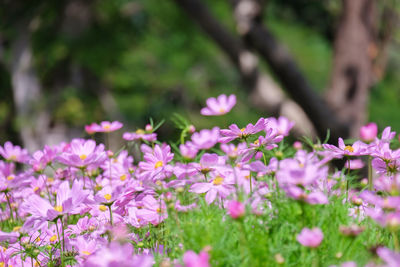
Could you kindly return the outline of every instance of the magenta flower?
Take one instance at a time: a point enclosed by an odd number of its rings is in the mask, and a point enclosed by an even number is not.
[[[85,129],[87,133],[92,134],[96,132],[105,132],[107,133],[115,131],[121,128],[122,128],[123,124],[121,122],[117,121],[110,122],[108,121],[104,121],[99,124],[94,123],[85,126]]]
[[[207,252],[206,251],[202,251],[197,255],[194,251],[188,250],[190,251],[186,251],[183,257],[184,267],[210,267],[209,260],[209,256]]]
[[[322,241],[324,236],[322,231],[318,228],[308,229],[310,228],[303,228],[300,234],[298,235],[297,236],[297,240],[301,245],[314,248],[319,246]]]
[[[245,214],[245,208],[244,204],[240,202],[235,200],[231,200],[228,204],[228,213],[233,219],[237,219],[243,217]]]
[[[223,137],[221,137],[219,141],[222,143],[227,143],[235,139],[240,138],[246,138],[251,135],[259,132],[264,130],[266,127],[266,122],[264,118],[260,118],[255,125],[251,124],[251,123],[246,126],[245,128],[239,129],[237,125],[235,124],[230,125],[228,129],[224,129],[220,130],[220,132]]]
[[[376,123],[371,122],[366,125],[361,127],[360,130],[360,139],[365,142],[369,143],[373,141],[377,136],[378,130]]]
[[[219,135],[220,130],[218,127],[214,127],[212,130],[204,129],[199,132],[195,132],[192,136],[191,138],[194,146],[198,149],[209,149],[213,147],[218,141],[220,134]]]
[[[23,149],[19,146],[14,146],[11,142],[7,141],[4,145],[4,147],[0,147],[0,155],[4,157],[7,161],[10,161],[24,163],[30,158],[26,149]]]
[[[216,116],[223,115],[227,113],[235,106],[236,102],[236,96],[232,94],[228,98],[225,94],[221,94],[217,99],[213,97],[207,99],[206,104],[207,102],[207,107],[203,108],[200,113],[203,115],[208,116]]]

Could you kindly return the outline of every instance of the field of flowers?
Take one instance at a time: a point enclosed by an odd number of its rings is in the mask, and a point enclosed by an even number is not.
[[[394,133],[389,126],[379,135],[376,124],[370,123],[360,129],[360,140],[348,143],[339,138],[337,146],[319,142],[313,143],[307,139],[290,144],[285,138],[294,125],[284,117],[277,118],[263,118],[242,128],[232,123],[228,129],[213,128],[198,131],[182,118],[176,120],[182,132],[179,142],[167,144],[158,141],[156,131],[160,125],[147,124],[145,128],[122,134],[126,145],[116,152],[108,148],[108,137],[111,132],[120,131],[123,125],[118,122],[93,123],[84,129],[90,136],[104,134],[105,144],[96,144],[93,138],[77,139],[28,154],[26,150],[9,142],[0,147],[0,233],[0,266],[186,266],[190,267],[229,266],[400,266],[399,230],[400,226],[400,149]],[[235,96],[222,95],[217,98],[210,98],[200,113],[206,116],[224,115],[232,109],[236,102]]]

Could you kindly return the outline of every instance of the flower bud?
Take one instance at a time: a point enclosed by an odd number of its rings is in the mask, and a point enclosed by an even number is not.
[[[376,124],[376,123],[371,122],[373,123],[369,123],[366,125],[361,127],[360,130],[360,139],[365,142],[372,142],[376,137],[378,132],[378,128]]]
[[[228,214],[234,219],[238,219],[244,216],[245,212],[245,207],[242,203],[238,201],[233,200],[228,203]]]

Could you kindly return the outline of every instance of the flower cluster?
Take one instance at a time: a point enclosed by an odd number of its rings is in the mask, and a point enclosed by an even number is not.
[[[25,150],[8,142],[0,147],[0,154],[3,158],[0,162],[0,217],[2,228],[0,232],[0,266],[58,266],[76,265],[83,266],[152,266],[160,256],[166,263],[178,266],[209,266],[213,256],[206,249],[196,253],[189,247],[176,246],[181,249],[180,258],[168,258],[173,249],[160,237],[154,237],[150,228],[162,229],[167,220],[177,220],[179,214],[196,210],[203,202],[229,214],[226,219],[242,225],[247,215],[261,216],[260,221],[267,224],[279,216],[274,210],[273,198],[285,198],[288,203],[297,203],[299,207],[329,204],[331,198],[344,196],[343,184],[345,177],[341,171],[329,172],[329,161],[336,158],[369,157],[376,174],[381,176],[374,181],[373,190],[365,190],[361,193],[349,190],[346,194],[352,196],[342,199],[360,210],[355,221],[361,220],[367,215],[384,227],[394,231],[400,228],[400,149],[392,150],[390,143],[394,136],[389,127],[385,129],[380,139],[374,130],[363,129],[363,140],[347,146],[341,138],[338,147],[326,144],[311,151],[304,150],[297,144],[292,156],[282,154],[282,141],[294,124],[282,116],[281,118],[263,118],[242,128],[233,123],[227,130],[216,127],[195,132],[179,145],[172,146],[158,141],[152,126],[148,125],[144,130],[123,133],[123,138],[130,144],[134,142],[140,150],[135,155],[135,161],[129,150],[112,151],[90,139],[77,139],[51,147],[47,146],[30,154]],[[317,248],[323,240],[325,234],[318,227],[304,228],[297,236],[297,241],[303,246]],[[208,100],[208,107],[201,112],[207,115],[220,115],[229,111],[237,100],[231,96]],[[91,134],[98,132],[108,133],[120,129],[123,125],[118,122],[104,122],[87,126],[86,131]],[[382,247],[376,252],[383,260],[399,263],[398,254]],[[356,236],[365,229],[356,225],[350,228],[343,226],[340,231],[349,236]],[[277,262],[284,262],[281,254],[276,255]]]

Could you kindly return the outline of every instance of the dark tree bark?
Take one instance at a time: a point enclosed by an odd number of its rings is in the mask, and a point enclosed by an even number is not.
[[[348,126],[337,119],[334,113],[328,108],[326,104],[311,87],[288,52],[261,23],[257,18],[257,12],[253,11],[253,4],[257,5],[257,1],[248,0],[246,1],[235,1],[235,6],[239,9],[243,8],[245,11],[237,10],[238,13],[245,13],[244,24],[239,24],[239,31],[250,45],[254,48],[269,65],[283,87],[301,107],[312,121],[316,129],[319,136],[323,138],[326,136],[327,129],[331,129],[331,139],[336,140],[339,136],[348,137]],[[239,64],[239,58],[234,55],[241,55],[241,43],[230,36],[228,32],[220,26],[218,22],[212,17],[204,4],[198,0],[175,0],[175,2],[187,12],[213,39],[220,46],[224,48],[233,62],[237,65]]]
[[[342,16],[337,30],[334,47],[334,65],[332,74],[330,87],[326,94],[326,98],[329,104],[335,111],[340,119],[349,123],[351,136],[357,136],[360,127],[366,122],[367,116],[367,109],[369,90],[374,81],[373,67],[372,64],[378,53],[378,49],[376,39],[376,4],[374,0],[343,0]]]
[[[208,34],[229,58],[239,71],[244,85],[250,95],[251,102],[261,110],[265,111],[275,116],[283,115],[296,122],[294,131],[297,136],[304,135],[315,136],[315,130],[312,123],[302,109],[297,103],[286,97],[279,85],[276,84],[273,79],[258,69],[258,57],[251,52],[246,46],[242,40],[234,35],[221,24],[201,1],[183,0],[174,0],[193,20],[197,22],[204,32]]]

